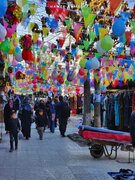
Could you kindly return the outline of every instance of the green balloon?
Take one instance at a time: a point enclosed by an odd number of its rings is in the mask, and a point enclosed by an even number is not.
[[[87,60],[88,59],[81,59],[79,64],[81,68],[85,68],[85,67]]]
[[[7,39],[1,43],[0,46],[0,50],[4,52],[8,53],[10,49],[10,41]]]
[[[65,84],[68,85],[69,85],[69,83],[66,79]]]
[[[112,38],[110,37],[112,36],[106,35],[101,41],[101,47],[103,50],[110,51],[108,50],[112,49],[114,42]]]

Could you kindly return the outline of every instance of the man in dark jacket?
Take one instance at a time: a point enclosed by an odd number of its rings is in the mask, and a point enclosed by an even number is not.
[[[37,114],[36,115],[35,121],[37,130],[39,135],[39,139],[42,140],[43,138],[44,129],[45,125],[45,120],[46,120],[44,116],[44,112],[43,109],[39,109]]]
[[[133,142],[131,142],[134,148],[135,148],[135,111],[133,111],[131,115],[130,122],[130,129],[131,141]]]
[[[67,103],[65,101],[64,103],[63,96],[60,96],[59,99],[60,102],[58,104],[56,110],[57,108],[57,112],[59,120],[59,127],[60,133],[62,137],[65,137],[65,135],[67,124],[68,119],[70,116],[70,109]]]
[[[8,152],[12,152],[14,149],[13,145],[13,141],[15,141],[15,150],[19,149],[18,148],[18,133],[20,130],[20,124],[18,119],[16,115],[16,113],[14,110],[11,114],[11,118],[8,123],[9,123],[8,128],[9,126],[10,140],[10,151]]]

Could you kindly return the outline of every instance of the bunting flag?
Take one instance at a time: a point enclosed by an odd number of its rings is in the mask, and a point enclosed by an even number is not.
[[[131,29],[132,27],[132,31],[135,35],[135,21],[131,21],[130,23]]]
[[[91,12],[91,8],[86,6],[84,6],[80,9],[82,10],[82,14],[83,18],[87,18]]]
[[[71,27],[73,23],[73,20],[71,19],[69,20],[65,20],[66,25],[68,29],[68,31]]]
[[[77,43],[81,34],[82,28],[83,30],[83,25],[79,23],[74,23],[73,25],[74,31],[74,33]]]
[[[30,10],[32,17],[36,12],[38,7],[39,6],[35,4],[31,4],[29,5],[30,9],[28,10]]]
[[[89,46],[89,41],[85,41],[85,39],[83,42],[85,50],[88,50]]]
[[[84,19],[85,28],[89,27],[87,26],[92,26],[94,22],[94,20],[96,16],[96,14],[89,14],[89,16],[85,18]]]
[[[56,11],[58,7],[58,3],[56,2],[51,1],[47,1],[47,6],[50,10],[52,15],[53,14],[56,12]]]
[[[99,28],[99,36],[100,40],[102,40],[104,36],[108,33],[108,30],[104,28]]]
[[[125,32],[126,42],[127,45],[131,44],[130,43],[131,38],[132,34],[130,31],[126,31],[128,32]]]
[[[33,42],[36,43],[39,37],[39,35],[40,34],[36,33],[33,32],[32,34]]]
[[[59,18],[60,18],[62,22],[64,22],[69,12],[69,11],[65,9],[59,8]]]
[[[122,0],[110,0],[110,12],[113,14],[117,11],[120,6],[122,2]]]
[[[49,35],[50,29],[48,28],[44,28],[43,26],[42,30],[44,37],[47,37]]]
[[[34,22],[30,22],[28,27],[30,32],[31,30],[32,32],[32,30],[35,25],[35,23]]]
[[[65,38],[59,38],[58,42],[61,48],[63,47],[65,40]]]
[[[89,37],[90,41],[89,44],[92,44],[94,41],[96,37],[96,33],[92,31],[89,33]]]
[[[77,7],[77,9],[80,9],[83,2],[83,0],[74,0],[75,3]]]

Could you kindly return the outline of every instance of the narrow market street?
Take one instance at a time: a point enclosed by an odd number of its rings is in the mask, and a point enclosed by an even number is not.
[[[51,134],[47,129],[43,140],[43,141],[38,140],[38,136],[36,131],[33,126],[32,131],[32,136],[29,141],[25,140],[19,140],[19,147],[18,151],[14,151],[13,153],[9,153],[9,137],[4,132],[3,137],[3,141],[0,145],[0,180],[89,180],[112,180],[107,173],[112,171],[116,172],[120,170],[121,168],[126,169],[130,169],[134,170],[134,164],[129,164],[127,163],[123,164],[119,163],[114,160],[109,160],[104,157],[100,159],[93,159],[89,154],[88,147],[82,147],[68,138],[62,138],[60,137],[58,128],[56,129],[55,134]],[[68,126],[67,132],[66,134],[77,132],[77,128],[75,128],[75,125],[79,118],[80,117],[72,117],[70,122]],[[119,151],[118,155],[118,159],[122,159],[123,160],[128,161],[128,152]]]

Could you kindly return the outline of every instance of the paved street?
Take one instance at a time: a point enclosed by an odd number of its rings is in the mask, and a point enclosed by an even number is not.
[[[117,162],[113,160],[109,160],[104,157],[100,159],[96,160],[92,158],[89,154],[88,147],[80,147],[79,145],[67,138],[62,138],[60,137],[58,129],[56,130],[55,134],[51,134],[47,129],[43,141],[38,140],[38,136],[36,131],[33,127],[32,132],[32,137],[29,141],[23,140],[19,140],[19,148],[17,152],[9,153],[9,142],[8,135],[3,134],[3,141],[0,145],[0,180],[112,180],[107,174],[108,171],[119,171],[120,168],[126,168],[134,170],[134,164],[122,164]],[[76,118],[72,118],[72,120],[68,128],[67,134],[73,132],[78,131],[74,126],[76,122]],[[120,159],[127,160],[128,153],[124,153],[120,151],[118,156]]]

